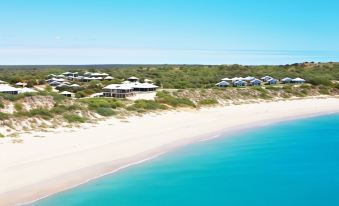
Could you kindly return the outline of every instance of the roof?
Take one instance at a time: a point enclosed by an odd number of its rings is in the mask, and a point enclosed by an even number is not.
[[[133,77],[129,77],[128,80],[139,80],[139,78],[132,76]]]
[[[110,76],[106,76],[108,77],[103,78],[107,80],[108,79],[114,79],[114,78]]]
[[[11,86],[7,85],[3,84],[5,85],[0,85],[0,92],[17,92],[20,90]]]
[[[33,93],[38,92],[36,90],[29,88],[25,87],[21,89],[20,88],[19,93]]]
[[[133,88],[128,84],[111,84],[107,86],[102,89],[119,89],[128,90],[132,90]]]
[[[7,82],[0,80],[0,84],[7,84]]]
[[[292,79],[288,77],[286,77],[281,80],[283,81],[291,81]]]
[[[59,94],[66,95],[73,95],[74,93],[66,91],[64,91]]]
[[[291,80],[294,81],[305,82],[305,80],[301,78],[296,78]]]
[[[142,83],[137,82],[133,83],[126,84],[129,85],[133,88],[141,88],[145,89],[150,88],[148,89],[154,88],[158,88],[158,86],[148,83]]]
[[[228,78],[224,78],[220,80],[223,81],[229,81],[233,79]]]
[[[230,84],[229,83],[225,81],[222,81],[218,83],[217,82],[216,86],[229,86]]]

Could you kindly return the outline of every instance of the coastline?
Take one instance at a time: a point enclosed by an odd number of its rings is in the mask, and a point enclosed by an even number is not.
[[[34,201],[42,198],[71,188],[88,181],[145,161],[185,145],[200,141],[204,141],[247,129],[264,126],[269,124],[296,119],[339,112],[339,98],[314,99],[307,99],[238,105],[203,109],[196,111],[167,112],[159,115],[149,114],[142,117],[130,117],[127,122],[116,119],[110,119],[92,128],[84,129],[80,128],[68,133],[61,131],[57,133],[41,133],[47,137],[37,139],[36,134],[28,134],[24,139],[24,144],[0,144],[1,159],[0,164],[0,186],[0,205],[10,205]]]

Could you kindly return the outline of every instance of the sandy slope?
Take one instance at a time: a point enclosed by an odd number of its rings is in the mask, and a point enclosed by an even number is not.
[[[263,125],[282,120],[332,112],[339,112],[339,98],[319,99],[310,99],[253,104],[205,109],[197,111],[167,112],[160,115],[152,114],[141,117],[131,117],[128,122],[115,119],[111,119],[94,126],[85,126],[88,128],[75,129],[67,131],[63,129],[53,133],[37,133],[24,135],[24,144],[14,144],[8,143],[0,144],[0,205],[9,205],[20,202],[30,201],[65,189],[81,183],[89,179],[115,170],[121,167],[167,151],[179,146],[205,138],[217,135],[224,132],[229,132],[246,127]]]

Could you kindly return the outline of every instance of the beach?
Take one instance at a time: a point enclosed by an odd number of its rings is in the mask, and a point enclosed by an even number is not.
[[[53,132],[37,132],[22,135],[23,143],[18,144],[8,143],[0,144],[0,205],[10,205],[30,202],[81,184],[89,180],[147,160],[153,158],[187,144],[219,137],[223,134],[238,132],[245,129],[249,129],[286,120],[339,112],[339,98],[309,98],[308,99],[292,100],[236,105],[222,107],[204,108],[199,110],[171,111],[158,114],[148,114],[141,117],[132,117],[123,120],[114,118],[101,122],[96,125],[86,125],[80,128],[66,129],[59,129]]]

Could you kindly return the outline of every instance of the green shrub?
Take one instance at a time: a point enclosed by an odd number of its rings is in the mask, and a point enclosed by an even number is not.
[[[43,108],[35,108],[37,109],[33,109],[27,112],[21,113],[22,114],[26,116],[33,117],[37,116],[47,120],[52,118],[53,116],[52,112],[50,110]]]
[[[318,85],[331,86],[332,84],[332,83],[329,79],[321,77],[314,77],[310,79],[309,78],[309,82],[314,85]]]
[[[174,107],[187,106],[191,107],[195,107],[195,104],[190,100],[186,98],[178,98],[174,97],[167,92],[165,91],[160,91],[162,92],[157,92],[157,95],[156,102],[166,104]]]
[[[95,111],[97,111],[95,112],[102,116],[107,116],[105,117],[116,115],[116,112],[114,111],[110,108],[102,107],[97,108]]]
[[[119,107],[123,107],[124,105],[121,101],[113,98],[89,98],[87,99],[83,99],[80,101],[86,104],[87,104],[90,109],[95,110],[95,109],[103,107],[104,108],[112,108],[114,109]]]
[[[203,99],[205,100],[201,100],[197,103],[200,105],[214,105],[220,103],[215,99]]]
[[[0,138],[4,138],[5,136],[4,135],[0,133]]]
[[[69,123],[83,123],[87,120],[86,119],[78,115],[74,114],[67,114],[63,116]]]
[[[0,120],[5,120],[9,118],[9,115],[6,113],[0,112]]]
[[[15,110],[18,111],[22,111],[23,109],[23,105],[20,103],[15,103],[14,106]]]
[[[0,99],[0,108],[3,108],[1,109],[5,108],[5,105],[4,104]]]
[[[157,109],[163,110],[168,108],[164,105],[152,100],[136,100],[133,105],[130,106],[126,109],[135,111],[148,110],[159,110]]]
[[[319,88],[319,92],[320,94],[329,95],[330,94],[329,89],[331,88],[324,86],[320,86]]]

